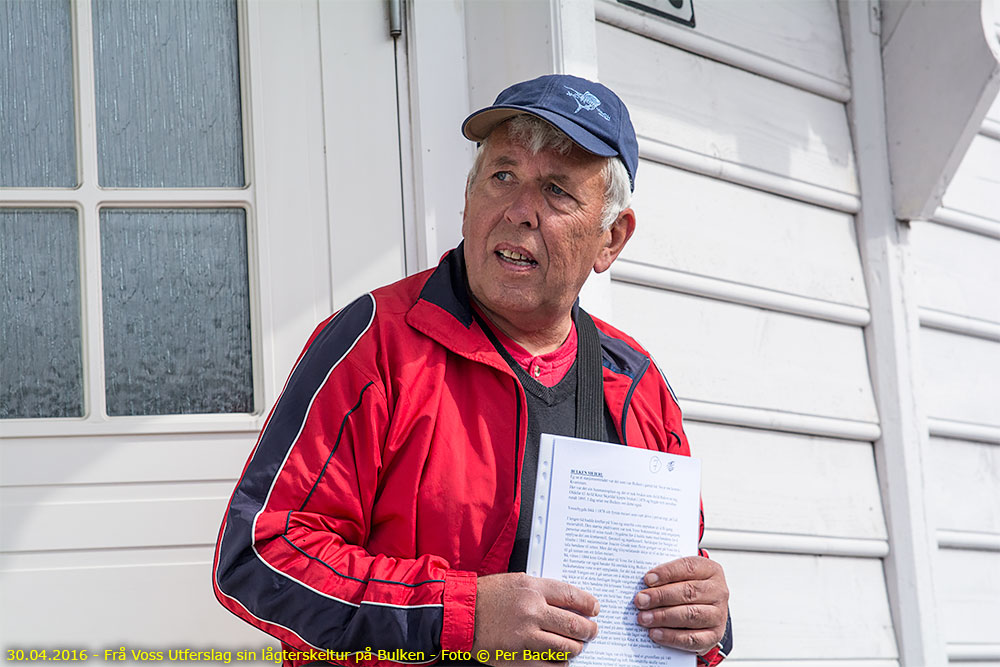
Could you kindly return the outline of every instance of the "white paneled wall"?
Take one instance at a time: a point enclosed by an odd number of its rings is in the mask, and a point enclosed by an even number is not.
[[[924,222],[913,222],[911,237],[916,265],[916,281],[921,307],[955,315],[991,322],[1000,322],[1000,299],[997,295],[997,287],[1000,283],[1000,238],[994,238],[944,225]]]
[[[751,3],[730,0],[697,4],[696,31],[701,36],[743,51],[783,63],[845,87],[850,85],[839,32],[828,29],[838,23],[835,4],[828,2],[803,3],[797,0],[771,0],[765,11]]]
[[[926,458],[928,473],[928,515],[939,530],[1000,535],[1000,447],[973,441],[939,438],[931,438]]]
[[[938,594],[943,632],[949,643],[949,656],[953,661],[973,650],[978,650],[981,657],[999,661],[996,651],[998,642],[996,620],[1000,614],[1000,551],[946,548],[941,550],[938,556],[937,576]]]
[[[996,221],[1000,208],[1000,170],[996,169],[1000,162],[1000,139],[980,133],[973,141],[945,194],[943,201],[944,207]]]
[[[385,30],[382,6],[372,3],[339,4],[299,0],[277,3],[241,2],[240,65],[244,72],[248,177],[254,188],[255,215],[248,226],[253,243],[249,261],[254,307],[255,366],[261,377],[254,415],[164,415],[109,418],[96,407],[93,395],[86,418],[0,421],[0,638],[3,648],[92,650],[100,655],[103,648],[154,649],[180,648],[259,649],[278,642],[228,613],[214,598],[211,581],[214,546],[228,499],[269,409],[313,326],[360,291],[401,277],[403,252],[394,43]],[[73,2],[85,44],[91,2]],[[161,194],[134,192],[138,205],[158,205]],[[373,105],[358,115],[355,101],[363,98]],[[210,196],[192,190],[184,194],[199,202]],[[74,201],[76,193],[56,193]]]
[[[911,223],[921,325],[918,362],[924,374],[921,397],[932,435],[924,460],[928,488],[927,507],[939,544],[934,575],[943,633],[952,662],[976,659],[978,664],[1000,664],[1000,132],[1000,99],[993,106],[952,181],[933,220]]]
[[[16,600],[17,604],[4,604],[0,610],[0,624],[8,634],[3,639],[27,648],[87,648],[100,655],[104,648],[153,649],[215,647],[227,650],[257,650],[274,642],[250,626],[236,619],[216,602],[211,587],[212,546],[127,549],[117,548],[75,552],[8,554],[4,560],[3,599]],[[214,516],[225,509],[225,501],[206,509]],[[188,512],[169,519],[172,524],[192,517]]]
[[[851,540],[873,540],[871,548],[887,550],[886,532],[870,443],[695,422],[690,422],[685,430],[709,474],[704,474],[703,487],[704,502],[711,517],[706,539],[709,548],[717,531],[744,531],[766,534],[776,541],[783,535]]]
[[[860,328],[657,289],[614,282],[613,291],[617,324],[637,337],[653,354],[681,397],[692,400],[873,423],[877,421],[867,369],[863,336]]]
[[[601,81],[608,83],[626,101],[639,139],[656,142],[739,165],[760,172],[780,175],[851,195],[858,194],[853,155],[843,103],[739,69],[606,24],[598,24],[597,33]],[[830,27],[839,32],[839,26],[834,22]],[[645,63],[643,67],[634,67],[635,62]]]
[[[635,234],[619,260],[678,271],[844,305],[867,308],[867,300],[851,215],[648,160],[642,160],[633,205],[641,215]]]
[[[889,547],[872,442],[879,430],[863,330],[870,318],[853,216],[860,197],[846,107],[849,85],[835,3],[702,3],[696,7],[698,26],[687,32],[615,3],[597,2],[599,77],[627,101],[640,141],[641,162],[634,203],[639,227],[611,274],[615,321],[650,349],[680,397],[694,454],[704,459],[705,544],[724,565],[731,585],[737,661],[793,661],[794,665],[832,659],[853,665],[893,665],[898,657],[882,561]]]
[[[1000,411],[997,399],[998,383],[1000,379],[1000,344],[994,341],[925,327],[922,332],[920,341],[925,380],[923,391],[927,413],[930,417],[995,427],[1000,427]]]
[[[169,434],[140,436],[50,437],[4,441],[4,464],[0,469],[0,506],[4,507],[0,531],[2,599],[18,603],[0,605],[0,623],[7,641],[28,648],[59,646],[100,650],[107,647],[219,646],[221,637],[230,648],[261,648],[269,639],[236,619],[215,602],[211,587],[212,544],[236,477],[254,439],[254,434],[215,434]]]
[[[809,660],[823,661],[836,660],[838,665],[850,665],[895,664],[896,648],[880,560],[873,558],[849,558],[828,556],[754,553],[731,551],[716,551],[711,554],[720,561],[733,585],[734,593],[731,598],[731,611],[737,622],[734,628],[735,645],[733,665],[744,661],[780,661],[798,665]]]

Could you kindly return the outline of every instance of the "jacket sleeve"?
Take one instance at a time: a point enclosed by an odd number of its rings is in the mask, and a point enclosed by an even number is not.
[[[714,667],[722,662],[728,655],[732,648],[732,638],[731,617],[727,617],[726,627],[723,637],[718,644],[702,656],[698,656],[697,663],[700,666]]]
[[[378,496],[382,446],[390,418],[380,379],[365,360],[372,358],[375,299],[369,294],[351,304],[317,329],[300,357],[264,427],[230,501],[217,543],[213,582],[217,599],[233,613],[295,649],[349,652],[372,650],[422,652],[426,660],[443,650],[468,650],[472,645],[476,584],[475,573],[452,570],[444,559],[430,554],[407,560],[368,552],[364,547],[371,530],[372,507]]]

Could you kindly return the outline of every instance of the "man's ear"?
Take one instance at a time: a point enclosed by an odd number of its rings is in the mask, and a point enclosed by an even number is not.
[[[634,211],[630,208],[626,208],[619,215],[605,234],[608,235],[608,240],[599,253],[594,266],[594,272],[601,273],[606,271],[615,260],[623,249],[635,230],[636,221]]]

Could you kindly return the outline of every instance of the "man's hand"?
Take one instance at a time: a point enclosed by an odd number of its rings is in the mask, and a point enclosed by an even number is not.
[[[635,595],[634,604],[639,609],[638,624],[648,630],[650,638],[657,644],[703,654],[720,641],[725,631],[728,612],[729,591],[721,565],[706,558],[696,556],[678,559],[655,567],[646,574],[644,580],[648,587]]]
[[[524,650],[566,652],[573,657],[581,652],[584,643],[597,635],[597,624],[589,618],[597,615],[599,608],[597,599],[585,591],[569,584],[555,580],[534,577],[521,573],[507,573],[480,577],[477,581],[477,592],[473,649],[474,658],[480,651],[489,652],[489,664],[533,664],[522,659]],[[496,659],[498,650],[517,654],[515,660]]]

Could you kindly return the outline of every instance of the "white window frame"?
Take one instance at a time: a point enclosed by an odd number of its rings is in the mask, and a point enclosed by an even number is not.
[[[0,188],[0,204],[3,208],[34,209],[49,208],[74,209],[77,214],[82,326],[83,417],[8,419],[0,421],[3,437],[19,437],[191,432],[252,431],[260,429],[265,396],[262,391],[261,294],[257,228],[254,147],[259,140],[253,129],[254,107],[260,102],[251,99],[250,90],[247,5],[244,0],[237,1],[240,86],[245,186],[237,188],[102,188],[98,181],[98,154],[96,130],[95,77],[92,0],[75,0],[71,3],[77,186],[66,188]],[[108,416],[106,402],[100,243],[100,210],[107,208],[240,208],[246,213],[247,259],[250,302],[253,412],[249,413]]]

